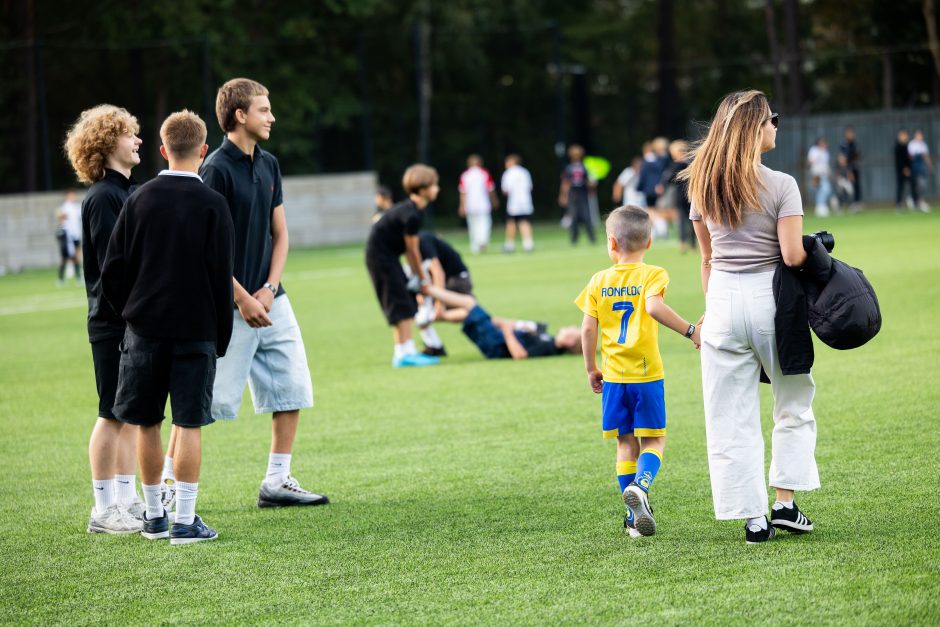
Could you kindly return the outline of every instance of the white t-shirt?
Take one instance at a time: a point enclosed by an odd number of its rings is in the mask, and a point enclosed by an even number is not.
[[[478,166],[473,166],[462,173],[460,177],[459,190],[461,194],[465,194],[465,208],[468,215],[476,214],[477,215],[491,213],[491,205],[489,194],[495,187],[492,177],[487,170]]]
[[[924,140],[911,139],[908,144],[908,151],[911,158],[930,153],[929,152],[928,146]]]
[[[620,174],[617,178],[617,182],[623,186],[622,204],[627,205],[631,205],[644,207],[646,202],[645,195],[636,189],[636,184],[639,177],[639,171],[634,169],[632,166],[628,166]]]
[[[61,209],[66,218],[64,225],[65,233],[73,240],[80,240],[82,236],[81,204],[75,201],[67,201],[62,205]]]
[[[530,173],[527,169],[518,164],[511,167],[503,173],[501,180],[501,189],[508,196],[507,205],[507,215],[514,216],[529,215],[533,213],[532,189],[533,185]]]
[[[810,149],[808,153],[807,159],[810,165],[810,173],[814,176],[828,176],[830,171],[830,155],[828,149],[822,147],[814,144]]]

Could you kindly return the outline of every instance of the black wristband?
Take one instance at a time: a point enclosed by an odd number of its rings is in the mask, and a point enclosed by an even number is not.
[[[691,338],[695,331],[696,327],[694,324],[690,323],[688,329],[685,334],[686,339],[687,338]]]

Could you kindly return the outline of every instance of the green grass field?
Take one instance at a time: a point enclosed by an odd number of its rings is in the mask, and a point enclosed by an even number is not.
[[[863,269],[879,294],[885,322],[880,335],[866,347],[845,353],[816,346],[818,456],[823,488],[797,497],[817,528],[810,536],[782,536],[767,545],[745,546],[741,524],[713,520],[705,447],[698,354],[686,339],[663,331],[669,433],[665,462],[651,494],[660,530],[655,537],[631,540],[622,532],[622,503],[615,487],[613,445],[600,439],[599,399],[588,391],[580,357],[569,356],[520,362],[486,362],[454,326],[440,330],[451,356],[438,368],[392,370],[391,343],[357,247],[292,251],[284,281],[302,328],[314,380],[316,408],[303,412],[292,471],[305,485],[328,494],[334,503],[324,508],[259,511],[254,505],[269,446],[270,418],[253,414],[247,394],[239,420],[206,428],[198,512],[221,533],[217,542],[179,548],[134,537],[88,536],[85,530],[91,499],[86,444],[98,408],[81,289],[56,289],[53,271],[0,277],[0,416],[2,420],[0,503],[0,623],[249,623],[550,624],[554,623],[743,624],[937,624],[940,620],[939,412],[940,408],[940,216],[883,213],[807,221],[807,231],[824,226],[836,234],[836,256]],[[553,328],[581,320],[573,300],[593,272],[609,264],[602,246],[571,248],[556,228],[538,230],[536,254],[467,256],[481,301],[493,314],[548,320]],[[646,261],[667,267],[673,279],[666,300],[684,316],[697,318],[703,307],[696,254],[680,256],[673,239],[655,244]],[[769,456],[770,404],[763,404]]]

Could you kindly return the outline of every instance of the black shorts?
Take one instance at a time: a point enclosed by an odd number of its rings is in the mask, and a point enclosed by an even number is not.
[[[506,222],[507,224],[511,222],[516,224],[523,223],[531,223],[532,214],[517,215],[517,216],[510,215],[506,214]]]
[[[468,295],[472,295],[473,287],[469,272],[463,272],[459,274],[460,275],[447,277],[445,285],[446,289],[455,292]]]
[[[116,419],[113,409],[116,393],[118,387],[121,337],[116,337],[97,341],[91,343],[97,391],[99,398],[98,416],[111,419]]]
[[[141,337],[128,328],[121,346],[120,369],[114,412],[120,421],[130,424],[149,426],[162,423],[168,395],[170,399],[173,424],[183,427],[201,427],[215,422],[210,413],[216,368],[215,342]]]
[[[403,320],[414,318],[417,311],[417,303],[415,295],[407,290],[407,278],[397,258],[387,257],[375,257],[367,256],[366,263],[380,305],[389,324],[393,325]]]

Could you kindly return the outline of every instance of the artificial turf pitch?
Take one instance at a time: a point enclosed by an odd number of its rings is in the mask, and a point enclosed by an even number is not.
[[[216,542],[180,547],[135,537],[90,536],[84,532],[91,503],[86,446],[97,405],[81,288],[57,288],[51,270],[0,277],[0,407],[4,436],[0,442],[0,623],[372,623],[923,624],[940,623],[940,519],[938,514],[940,375],[940,215],[881,213],[807,221],[807,231],[824,226],[836,234],[835,256],[864,270],[879,294],[885,324],[879,336],[861,350],[838,352],[816,343],[818,458],[823,488],[796,497],[817,528],[808,536],[781,535],[767,545],[745,546],[742,524],[714,521],[706,460],[698,353],[679,335],[661,330],[669,426],[664,464],[651,493],[659,528],[655,537],[632,540],[622,532],[622,503],[615,487],[614,446],[600,438],[599,398],[589,392],[580,357],[566,356],[520,362],[484,360],[455,327],[438,326],[451,356],[436,368],[392,370],[391,338],[370,288],[360,247],[292,251],[284,281],[305,337],[317,407],[303,412],[292,469],[303,485],[331,496],[327,508],[260,510],[254,507],[270,440],[270,417],[254,415],[247,395],[238,421],[206,427],[198,512],[221,533]],[[581,321],[573,300],[592,274],[609,263],[602,245],[571,247],[556,228],[542,227],[534,254],[467,256],[482,304],[496,315],[547,320],[553,328]],[[655,243],[646,261],[666,267],[672,278],[665,300],[687,318],[697,318],[703,307],[696,253],[680,256],[673,239]],[[770,394],[763,386],[763,416],[769,456]]]

